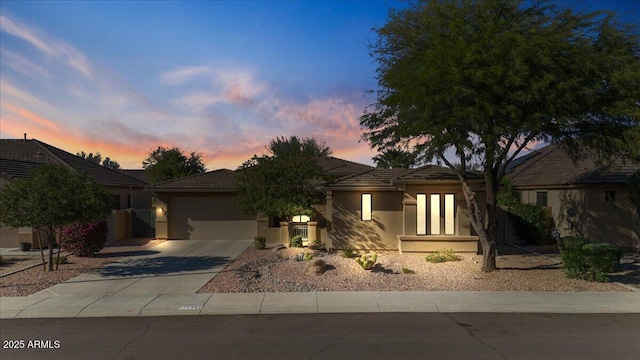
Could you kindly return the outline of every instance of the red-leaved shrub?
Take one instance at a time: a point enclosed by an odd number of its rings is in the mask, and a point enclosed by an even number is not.
[[[104,220],[93,223],[85,223],[87,224],[78,223],[65,227],[62,232],[61,241],[61,247],[72,254],[83,257],[92,256],[97,252],[104,248],[106,241],[108,231],[107,222]]]

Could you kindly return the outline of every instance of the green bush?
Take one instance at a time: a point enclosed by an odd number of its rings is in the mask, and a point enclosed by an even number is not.
[[[65,227],[62,232],[61,241],[61,247],[72,254],[81,257],[92,256],[97,252],[103,249],[106,242],[108,229],[106,221],[102,220],[97,222],[84,224],[78,223]]]
[[[349,245],[348,245],[343,248],[343,252],[342,256],[345,258],[353,258],[354,254],[354,250],[353,246]]]
[[[542,207],[532,204],[515,204],[509,207],[509,214],[514,225],[514,229],[517,236],[528,244],[537,245],[549,244],[553,242],[551,235],[553,224],[552,217],[549,211]]]
[[[258,250],[264,250],[266,247],[266,237],[264,236],[255,236],[254,239],[254,248]]]
[[[412,270],[406,266],[403,266],[402,269],[403,273],[408,274],[413,274],[416,272]]]
[[[315,240],[307,246],[309,247],[307,248],[314,250],[326,250],[326,245],[324,244],[319,240]]]
[[[314,257],[310,254],[306,252],[299,254],[294,257],[294,260],[299,262],[304,261],[311,261],[313,258]]]
[[[293,237],[290,242],[290,247],[303,247],[302,242],[302,237],[299,235],[297,235]]]
[[[67,256],[63,256],[65,255],[58,257],[54,257],[54,264],[60,265],[61,264],[69,264]]]
[[[363,254],[361,257],[356,259],[356,262],[365,270],[369,270],[373,267],[377,260],[377,253],[374,252],[372,255],[367,255]]]
[[[589,243],[586,239],[579,237],[564,237],[559,243],[563,264],[563,270],[568,278],[581,279],[589,281],[607,282],[609,280],[607,274],[614,272],[618,269],[622,252],[618,247],[608,243]]]
[[[435,253],[427,255],[424,259],[428,262],[435,263],[440,263],[452,261],[459,261],[463,259],[451,249],[438,249]]]
[[[578,249],[582,248],[583,245],[588,243],[588,240],[586,238],[577,236],[565,236],[567,237],[563,237],[558,240],[558,247],[561,252],[565,249]]]

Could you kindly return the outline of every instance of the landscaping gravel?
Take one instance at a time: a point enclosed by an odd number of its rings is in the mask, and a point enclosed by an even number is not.
[[[379,253],[377,265],[370,271],[363,270],[353,259],[342,258],[341,253],[311,252],[314,258],[310,261],[295,261],[295,257],[305,251],[301,249],[259,250],[249,248],[198,292],[203,293],[260,292],[352,291],[508,291],[625,292],[634,287],[640,290],[639,263],[638,256],[632,256],[624,273],[614,274],[616,280],[626,283],[628,287],[612,283],[598,283],[572,279],[567,279],[561,268],[561,263],[557,257],[529,253],[508,247],[509,254],[497,256],[498,271],[487,273],[481,271],[482,256],[476,255],[461,255],[461,261],[434,264],[426,262],[424,255],[412,255],[389,252]],[[328,269],[320,276],[306,270],[317,259],[325,260]],[[404,274],[403,267],[414,272]]]
[[[162,242],[161,240],[133,239],[134,240],[119,241],[109,245],[103,249],[93,257],[79,257],[72,255],[67,255],[69,264],[60,264],[58,270],[50,272],[44,272],[39,252],[34,252],[35,258],[30,256],[28,261],[20,257],[5,256],[7,264],[0,265],[0,274],[11,272],[32,264],[37,266],[9,275],[0,277],[0,297],[19,296],[25,296],[35,293],[84,273],[94,270],[110,263],[116,262],[126,257],[138,255],[140,251],[148,249]],[[48,249],[44,257],[48,259]],[[54,253],[54,262],[56,257]]]

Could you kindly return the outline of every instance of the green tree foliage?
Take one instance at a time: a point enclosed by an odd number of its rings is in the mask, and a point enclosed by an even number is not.
[[[321,143],[314,138],[300,138],[294,135],[288,138],[282,137],[278,137],[270,141],[266,148],[273,156],[286,157],[286,156],[293,157],[305,156],[312,157],[324,157],[329,156],[333,153],[325,143]]]
[[[263,213],[267,215],[290,219],[294,215],[312,215],[311,205],[321,202],[324,195],[316,188],[327,177],[315,158],[319,156],[331,154],[331,150],[324,144],[320,145],[315,139],[300,139],[293,136],[289,139],[283,138],[273,139],[267,147],[270,155],[255,156],[245,162],[239,167],[237,179],[238,204],[241,210],[248,214]]]
[[[640,67],[638,34],[628,27],[621,25],[613,15],[599,12],[579,13],[544,2],[517,0],[490,0],[484,1],[458,0],[428,1],[411,2],[405,10],[390,10],[388,23],[377,29],[377,40],[370,45],[371,53],[379,65],[377,72],[378,86],[376,101],[359,120],[366,133],[362,136],[377,150],[410,146],[423,162],[437,159],[455,171],[461,181],[472,225],[479,236],[484,255],[483,271],[496,270],[496,193],[507,166],[525,147],[535,141],[560,141],[580,149],[585,146],[594,147],[602,153],[638,149],[637,129],[639,125]],[[481,204],[477,193],[468,185],[468,163],[482,163],[487,201]]]
[[[396,168],[410,168],[414,166],[416,162],[416,155],[410,152],[397,149],[389,148],[391,149],[385,149],[379,154],[372,158],[378,168],[383,168],[387,169]]]
[[[33,172],[29,178],[19,180],[0,188],[0,224],[11,227],[32,227],[46,234],[49,247],[49,270],[53,270],[53,248],[57,235],[64,226],[77,222],[84,223],[105,219],[111,211],[112,195],[105,188],[93,182],[84,174],[80,174],[60,165],[43,165]]]
[[[170,148],[159,147],[152,151],[147,159],[143,161],[143,168],[145,169],[152,184],[197,174],[204,173],[206,169],[202,161],[202,156],[196,152],[192,152],[188,158],[178,147]]]
[[[91,153],[88,154],[82,151],[76,155],[82,158],[97,164],[101,164],[104,167],[111,169],[116,170],[120,169],[120,166],[118,162],[112,160],[108,157],[102,159],[100,152],[96,152],[95,154]]]

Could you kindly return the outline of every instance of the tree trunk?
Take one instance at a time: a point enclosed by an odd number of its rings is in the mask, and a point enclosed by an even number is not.
[[[49,247],[49,258],[48,271],[54,271],[53,264],[53,257],[54,255],[53,248],[55,241],[55,233],[53,229],[49,229],[49,233],[47,234]]]
[[[37,232],[37,236],[39,247],[40,252],[42,261],[43,268],[43,272],[45,272],[47,271],[45,258],[44,257],[43,245],[41,239],[40,229],[38,227]]]
[[[477,195],[471,188],[468,182],[465,179],[462,183],[463,192],[466,200],[469,212],[471,224],[479,237],[483,254],[483,261],[482,270],[486,272],[490,272],[497,270],[496,259],[496,246],[495,237],[491,238],[489,229],[485,225],[485,217],[481,209]],[[492,209],[494,213],[492,217],[489,213],[488,215],[490,207],[487,207],[487,215],[489,219],[495,219],[495,207]]]

